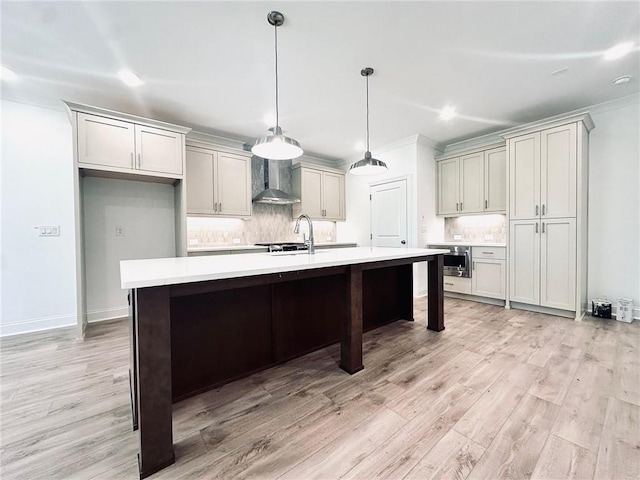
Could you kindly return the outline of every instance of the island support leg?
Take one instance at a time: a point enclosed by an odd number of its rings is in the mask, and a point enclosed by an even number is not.
[[[171,345],[170,326],[170,306],[169,287],[150,287],[135,290],[136,324],[135,338],[136,342],[138,390],[137,394],[139,437],[139,454],[138,458],[140,479],[145,478],[175,462],[172,433]]]
[[[427,328],[438,332],[445,329],[444,322],[444,304],[443,281],[443,255],[438,255],[428,262],[428,297],[427,320]]]
[[[362,268],[357,265],[349,267],[347,274],[347,278],[348,311],[342,327],[341,338],[341,355],[340,368],[351,374],[358,372],[364,368],[362,358],[363,315],[362,294]]]

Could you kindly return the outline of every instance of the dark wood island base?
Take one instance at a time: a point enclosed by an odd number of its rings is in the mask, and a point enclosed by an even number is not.
[[[413,320],[413,262],[428,261],[428,297],[427,328],[436,331],[444,330],[442,254],[398,259],[226,279],[131,289],[132,376],[134,423],[138,424],[140,447],[138,458],[140,478],[146,478],[174,462],[172,427],[172,404],[183,399],[337,342],[341,345],[340,368],[352,375],[363,369],[362,338],[363,332],[400,319]]]

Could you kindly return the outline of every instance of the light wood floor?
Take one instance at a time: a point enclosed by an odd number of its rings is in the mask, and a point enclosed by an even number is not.
[[[416,301],[416,322],[397,322],[365,335],[364,370],[351,377],[337,368],[337,345],[174,405],[175,464],[150,478],[155,479],[196,478],[369,478],[409,479],[443,478],[640,479],[640,325],[588,318],[584,322],[450,299],[445,302],[446,330],[438,334],[425,330],[425,299]],[[131,430],[127,376],[128,342],[126,321],[90,325],[86,342],[76,342],[69,330],[7,338],[1,340],[1,475],[3,479],[107,479],[136,478],[136,436]]]

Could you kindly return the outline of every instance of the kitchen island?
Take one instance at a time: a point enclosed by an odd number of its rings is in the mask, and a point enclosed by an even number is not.
[[[341,346],[340,368],[351,374],[364,368],[362,352],[362,332],[399,319],[413,320],[413,262],[428,261],[428,291],[427,328],[436,331],[444,330],[442,269],[444,249],[345,248],[319,251],[314,254],[273,255],[261,253],[206,257],[188,257],[125,261],[121,261],[121,287],[130,291],[131,344],[132,348],[131,376],[134,425],[139,431],[139,477],[144,478],[173,463],[172,410],[173,403],[233,380],[339,341]]]

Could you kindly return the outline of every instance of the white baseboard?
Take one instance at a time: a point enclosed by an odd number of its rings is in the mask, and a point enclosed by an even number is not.
[[[77,326],[76,314],[68,314],[66,315],[62,315],[46,317],[15,322],[11,322],[0,324],[0,337],[9,336],[32,332],[47,330],[65,327]]]
[[[129,316],[129,311],[128,306],[122,306],[113,308],[99,310],[87,311],[87,321],[91,323],[115,319]]]

